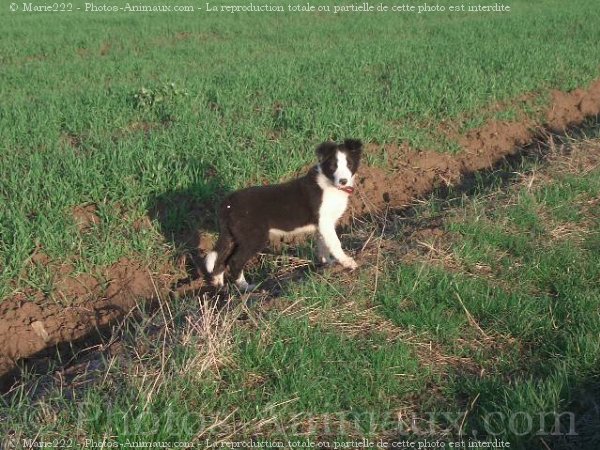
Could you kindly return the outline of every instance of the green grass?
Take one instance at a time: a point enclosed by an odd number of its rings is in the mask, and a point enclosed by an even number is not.
[[[354,136],[377,143],[407,142],[416,147],[455,152],[459,148],[435,130],[442,119],[474,125],[489,104],[509,102],[527,92],[543,99],[551,87],[566,90],[584,85],[599,76],[599,12],[594,0],[527,2],[513,1],[510,15],[440,13],[427,15],[387,14],[203,14],[14,13],[4,12],[1,21],[5,39],[0,44],[0,127],[1,141],[0,218],[0,298],[21,285],[8,284],[18,278],[36,245],[55,260],[72,259],[91,272],[96,265],[107,265],[128,254],[154,261],[164,253],[157,223],[153,233],[131,231],[132,221],[146,214],[155,197],[182,190],[198,201],[211,203],[225,191],[264,180],[276,180],[313,160],[313,147],[324,139]],[[70,212],[74,206],[93,202],[103,210],[102,224],[83,237],[73,225]],[[173,217],[164,234],[186,219],[184,213]],[[499,118],[513,118],[518,105],[497,113]]]

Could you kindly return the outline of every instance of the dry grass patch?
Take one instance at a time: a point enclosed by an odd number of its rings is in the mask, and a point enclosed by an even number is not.
[[[231,367],[235,364],[232,357],[233,337],[234,329],[241,312],[240,308],[232,309],[220,306],[217,302],[204,296],[195,298],[198,303],[198,315],[186,317],[186,327],[181,339],[181,344],[185,346],[192,345],[198,350],[185,367],[186,372],[193,373],[196,378],[201,380],[209,376],[220,378],[222,367]]]

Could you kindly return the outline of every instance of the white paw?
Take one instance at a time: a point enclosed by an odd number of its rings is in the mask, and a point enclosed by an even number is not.
[[[330,256],[320,256],[319,258],[319,262],[324,265],[328,265],[332,264],[335,260]]]
[[[348,257],[341,260],[340,259],[340,264],[345,268],[352,270],[358,268],[358,265],[354,259],[350,257]]]
[[[221,274],[212,277],[212,283],[214,287],[219,288],[223,287],[224,285],[224,272],[219,273]]]
[[[236,281],[236,286],[238,290],[242,293],[246,293],[252,291],[256,288],[257,284],[250,284],[246,282],[242,282],[238,283]]]

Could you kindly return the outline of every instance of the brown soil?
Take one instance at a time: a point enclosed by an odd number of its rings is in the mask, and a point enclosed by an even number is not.
[[[109,42],[104,42],[101,46],[99,52],[101,56],[106,56],[110,51],[112,47],[112,44]]]
[[[51,294],[46,297],[43,293],[32,290],[20,292],[3,300],[0,304],[0,341],[3,345],[0,351],[0,375],[6,375],[2,381],[6,383],[11,381],[16,361],[23,358],[30,358],[43,355],[45,351],[60,345],[88,337],[122,318],[135,306],[138,299],[153,299],[158,295],[154,285],[164,286],[164,282],[155,279],[147,269],[134,260],[123,259],[104,270],[96,277],[88,274],[74,274],[72,266],[62,265],[56,271],[59,277]],[[41,253],[36,256],[36,263],[53,264]]]
[[[60,345],[86,338],[121,319],[130,312],[138,300],[152,301],[157,295],[168,291],[187,292],[203,288],[203,282],[197,278],[172,286],[172,276],[156,277],[137,261],[130,259],[123,259],[96,276],[85,274],[74,275],[72,267],[63,264],[57,272],[57,280],[51,296],[31,290],[14,294],[0,302],[0,383],[10,381],[18,360],[37,356]],[[458,184],[463,176],[479,170],[491,168],[504,158],[514,154],[548,130],[562,133],[569,127],[579,124],[587,117],[600,115],[600,79],[586,90],[581,89],[568,93],[552,92],[553,100],[542,127],[536,129],[537,124],[526,122],[492,122],[459,138],[463,151],[457,155],[412,150],[404,146],[390,146],[386,148],[388,159],[387,169],[368,166],[361,167],[356,192],[352,197],[349,212],[342,221],[347,224],[354,217],[379,214],[386,207],[399,209],[428,194],[437,187]],[[100,221],[94,205],[74,207],[73,216],[82,231]],[[211,245],[211,237],[196,230],[192,241],[199,250],[196,257],[200,257]],[[34,264],[51,265],[50,259],[38,251],[31,259]],[[200,205],[197,209],[204,216],[193,219],[201,227],[206,221],[205,214],[213,210]],[[149,126],[145,124],[134,125],[130,128],[146,132]],[[171,267],[162,273],[175,274],[179,268]],[[135,226],[146,227],[148,222],[142,221]],[[78,142],[72,142],[69,137],[67,143],[77,146]],[[374,151],[374,147],[367,147],[367,151]],[[184,257],[181,266],[187,266]]]
[[[414,200],[430,192],[440,183],[450,185],[458,182],[463,171],[459,160],[451,155],[427,151],[415,152],[407,148],[391,146],[387,148],[389,161],[387,170],[371,166],[362,166],[359,171],[356,194],[351,197],[350,207],[342,222],[347,224],[353,217],[358,217],[368,214],[376,214],[387,206],[394,209],[398,209],[406,206]]]
[[[124,127],[118,130],[113,134],[112,138],[113,142],[119,141],[131,135],[138,134],[142,134],[146,136],[146,137],[150,136],[153,131],[161,129],[167,128],[171,125],[170,120],[166,119],[161,122],[139,121],[133,121]]]
[[[407,205],[414,199],[429,194],[436,186],[457,184],[463,175],[485,169],[490,169],[502,159],[515,154],[521,148],[531,143],[548,130],[557,133],[564,133],[568,128],[582,123],[586,117],[591,117],[600,114],[600,80],[592,84],[587,90],[579,89],[569,93],[557,91],[552,92],[552,101],[546,115],[546,121],[541,128],[531,121],[511,122],[493,121],[458,138],[463,150],[459,155],[451,155],[428,151],[415,152],[405,147],[386,147],[389,158],[388,170],[375,167],[362,167],[360,171],[357,193],[351,200],[351,208],[345,218],[347,224],[353,216],[360,216],[366,213],[376,213],[386,206],[393,208],[401,208]]]
[[[100,219],[97,213],[97,209],[96,205],[92,204],[82,205],[73,208],[72,213],[73,218],[80,232],[84,232],[91,227],[100,223]]]
[[[69,132],[61,132],[60,141],[63,145],[68,146],[74,149],[79,149],[82,145],[83,141],[83,137],[79,135]]]

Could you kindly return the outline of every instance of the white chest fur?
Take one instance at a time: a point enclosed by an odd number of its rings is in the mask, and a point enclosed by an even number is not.
[[[328,187],[323,190],[322,203],[319,209],[319,222],[324,221],[335,224],[340,218],[346,210],[348,203],[348,194],[343,191],[333,187]]]

